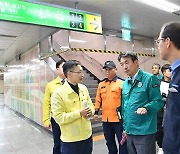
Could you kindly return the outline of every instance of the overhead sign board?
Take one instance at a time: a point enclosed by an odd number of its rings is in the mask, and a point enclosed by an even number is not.
[[[17,22],[34,24],[47,26],[56,27],[67,29],[71,29],[73,30],[90,32],[97,33],[102,33],[102,30],[101,15],[87,13],[78,11],[79,10],[73,10],[51,6],[44,5],[40,4],[32,3],[26,1],[14,0],[0,0],[0,20],[14,21]]]
[[[124,15],[125,16],[122,16],[121,20],[121,24],[122,36],[122,40],[129,41],[133,40],[132,39],[131,32],[131,24],[130,20],[128,16]]]
[[[131,29],[131,25],[130,18],[128,16],[124,15],[123,17],[122,15],[121,22],[121,27],[124,28]]]
[[[123,29],[122,27],[121,31],[122,29],[122,40],[127,41],[131,41],[132,37],[131,39],[131,30],[127,29]]]

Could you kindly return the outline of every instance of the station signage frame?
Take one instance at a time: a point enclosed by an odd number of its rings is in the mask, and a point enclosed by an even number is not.
[[[67,29],[79,31],[83,31],[87,32],[98,33],[102,34],[102,28],[101,15],[99,14],[92,13],[81,11],[75,9],[71,9],[63,7],[60,7],[48,4],[43,3],[36,3],[32,1],[16,0],[0,0],[0,20],[10,21],[22,23],[26,23],[40,25],[53,27]]]

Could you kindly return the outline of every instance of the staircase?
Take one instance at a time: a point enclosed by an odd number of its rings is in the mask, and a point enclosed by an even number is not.
[[[94,78],[84,67],[84,75],[83,84],[86,85],[86,86],[88,89],[91,99],[94,105],[95,101],[96,93],[98,85],[98,80],[94,79]],[[94,133],[101,132],[102,130],[102,123],[101,121],[102,117],[100,114],[99,119],[99,121],[95,122],[93,119],[93,117],[90,118],[92,125],[93,134]]]
[[[83,84],[86,85],[86,86],[88,89],[92,102],[95,103],[95,98],[98,85],[98,80],[94,79],[93,75],[92,77],[91,74],[87,72],[88,71],[84,69],[84,71],[83,69],[84,73]]]

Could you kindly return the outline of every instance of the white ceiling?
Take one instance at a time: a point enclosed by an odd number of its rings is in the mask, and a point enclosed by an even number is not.
[[[133,0],[75,0],[36,0],[36,2],[41,2],[68,7],[71,8],[75,8],[75,2],[78,2],[77,7],[78,10],[84,10],[90,12],[97,13],[101,14],[102,18],[102,25],[104,31],[109,30],[121,31],[121,16],[125,15],[129,16],[131,22],[132,30],[133,35],[136,35],[148,37],[157,37],[161,27],[164,23],[175,20],[180,20],[180,16],[163,11],[140,3]],[[22,53],[26,51],[30,48],[38,43],[42,39],[58,30],[57,28],[53,28],[33,25],[22,24],[10,22],[0,21],[0,65],[4,65],[13,59],[14,59],[16,54]],[[168,0],[170,1],[180,6],[180,0]],[[3,36],[5,35],[9,35],[13,37],[11,37]]]
[[[10,22],[0,21],[0,65],[4,65],[8,63],[10,61],[15,58],[15,55],[22,53],[26,51],[32,47],[38,42],[47,36],[51,34],[57,30],[56,28],[52,28],[34,25],[21,24],[17,23]]]

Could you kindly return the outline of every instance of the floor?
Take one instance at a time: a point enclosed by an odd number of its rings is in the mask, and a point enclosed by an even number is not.
[[[0,154],[52,154],[53,141],[51,133],[48,132],[39,126],[35,124],[11,110],[11,109],[4,107],[3,101],[3,97],[1,95],[0,98],[0,116],[1,114],[0,123]],[[108,153],[106,147],[104,138],[102,137],[102,133],[98,134],[93,134],[95,140],[94,143],[93,154],[97,154],[99,153],[104,154]]]

